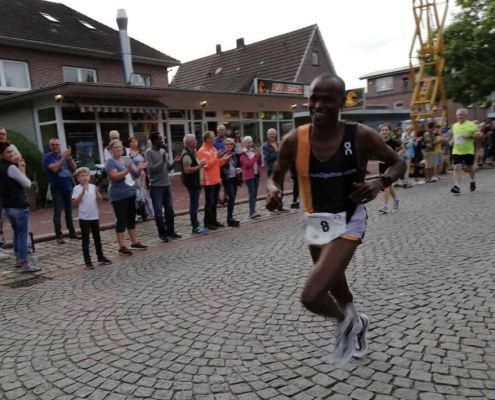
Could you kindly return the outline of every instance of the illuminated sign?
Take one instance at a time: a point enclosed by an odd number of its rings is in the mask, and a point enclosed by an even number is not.
[[[287,95],[304,96],[304,85],[299,83],[280,81],[268,80],[270,79],[254,78],[254,92],[258,94],[274,94]]]

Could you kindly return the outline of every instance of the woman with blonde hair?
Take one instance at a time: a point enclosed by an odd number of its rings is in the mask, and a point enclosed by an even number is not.
[[[243,151],[241,154],[239,159],[242,171],[242,175],[248,189],[249,197],[249,218],[256,218],[260,217],[260,214],[256,213],[256,204],[261,168],[261,156],[258,150],[253,147],[253,140],[251,136],[245,136],[242,141],[243,145]]]

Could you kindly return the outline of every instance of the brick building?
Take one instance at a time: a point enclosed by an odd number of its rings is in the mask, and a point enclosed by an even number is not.
[[[124,139],[134,135],[143,145],[150,131],[157,130],[166,137],[171,157],[182,149],[182,140],[185,133],[195,133],[199,140],[204,130],[214,130],[220,123],[262,142],[265,130],[272,127],[283,133],[293,128],[292,105],[304,98],[306,86],[320,72],[334,72],[332,63],[316,25],[247,45],[239,40],[236,49],[222,52],[218,45],[216,54],[207,58],[207,68],[197,68],[194,60],[184,64],[179,70],[173,86],[169,85],[167,69],[180,64],[178,60],[127,36],[127,18],[118,18],[119,30],[112,29],[64,5],[40,0],[3,1],[0,16],[0,126],[20,132],[37,144],[45,152],[49,138],[58,137],[63,145],[71,145],[80,164],[92,168],[103,161],[103,149],[110,129],[118,129]],[[267,86],[278,90],[252,90],[260,77]],[[181,83],[186,82],[195,80],[192,87]],[[200,80],[214,77],[205,83]]]

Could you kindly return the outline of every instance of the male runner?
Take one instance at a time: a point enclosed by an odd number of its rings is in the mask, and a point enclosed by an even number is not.
[[[346,363],[352,356],[363,357],[367,348],[365,335],[370,321],[364,313],[358,314],[353,305],[353,298],[346,281],[345,270],[364,235],[367,216],[364,204],[374,199],[380,191],[389,186],[403,175],[406,165],[375,131],[365,125],[347,122],[339,119],[339,112],[345,101],[345,85],[340,77],[327,75],[321,75],[312,81],[308,103],[312,123],[297,128],[288,133],[282,142],[272,178],[267,181],[267,208],[272,211],[279,206],[281,197],[281,184],[291,164],[295,160],[301,195],[305,211],[305,235],[315,266],[305,285],[301,299],[304,306],[313,313],[329,318],[335,318],[338,322],[337,337],[333,360],[338,366]],[[365,171],[370,155],[391,166],[378,180],[365,182]]]
[[[453,151],[452,149],[454,168],[454,185],[451,189],[451,193],[460,194],[460,180],[462,173],[462,169],[463,163],[467,168],[471,178],[470,187],[471,192],[476,190],[475,176],[476,168],[474,164],[475,154],[475,150],[474,139],[480,135],[477,125],[472,121],[467,120],[468,110],[461,108],[456,111],[456,117],[458,122],[453,124],[452,128],[453,136]]]

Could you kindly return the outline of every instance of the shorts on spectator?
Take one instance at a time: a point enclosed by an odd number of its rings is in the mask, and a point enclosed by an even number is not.
[[[458,155],[454,154],[453,157],[453,161],[454,165],[461,164],[463,164],[467,166],[472,166],[474,162],[474,154],[470,154]]]
[[[437,165],[436,162],[436,153],[429,151],[431,152],[424,152],[425,168],[428,169],[433,168]]]
[[[440,166],[442,166],[443,162],[443,157],[441,153],[435,153],[435,160],[436,164],[435,165],[439,167]]]

